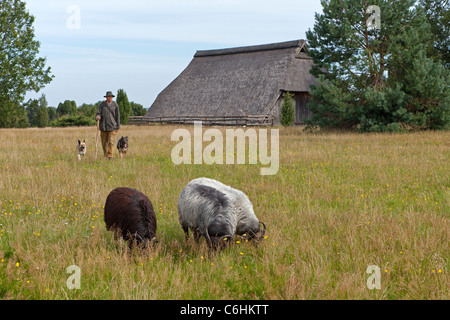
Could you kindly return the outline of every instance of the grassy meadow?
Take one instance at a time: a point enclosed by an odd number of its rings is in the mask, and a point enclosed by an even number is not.
[[[426,132],[402,134],[304,133],[301,128],[280,128],[280,169],[275,176],[261,176],[259,165],[173,165],[170,152],[177,143],[170,139],[175,126],[124,126],[117,136],[128,135],[130,148],[127,157],[110,161],[103,160],[100,140],[98,160],[94,160],[96,128],[1,129],[0,135],[0,299],[449,299],[450,267],[450,132]],[[203,176],[212,178],[245,192],[253,203],[256,215],[267,224],[266,239],[257,245],[241,241],[220,252],[209,253],[203,238],[199,245],[184,239],[184,234],[178,223],[177,202],[179,193],[190,180]],[[109,192],[120,185],[135,188],[146,194],[153,203],[158,222],[157,231],[158,244],[146,250],[129,248],[105,229],[103,206]],[[81,269],[81,289],[70,290],[65,283],[71,275],[65,271],[72,264]],[[379,266],[381,273],[381,289],[370,290],[366,284],[370,276],[366,271],[369,265]],[[78,138],[87,140],[87,155],[81,163],[76,160],[76,143]]]

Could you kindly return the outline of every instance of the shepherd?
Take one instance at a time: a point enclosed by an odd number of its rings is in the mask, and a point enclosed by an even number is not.
[[[113,101],[114,96],[111,91],[107,91],[105,96],[106,100],[101,103],[99,107],[96,115],[96,119],[99,123],[99,127],[101,134],[102,146],[105,158],[109,160],[113,159],[113,152],[115,144],[115,138],[120,128],[120,114],[119,107],[115,101]]]

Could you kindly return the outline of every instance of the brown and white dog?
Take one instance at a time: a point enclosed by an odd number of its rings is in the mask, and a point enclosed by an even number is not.
[[[118,141],[117,146],[118,151],[121,158],[125,155],[126,155],[128,148],[128,138],[127,136],[125,137],[122,136]]]
[[[86,144],[85,140],[82,141],[78,140],[77,151],[77,156],[79,161],[81,161],[84,157],[86,153]]]

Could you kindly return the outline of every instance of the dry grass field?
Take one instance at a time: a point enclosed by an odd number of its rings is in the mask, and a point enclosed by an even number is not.
[[[449,299],[450,267],[450,132],[425,132],[404,134],[305,133],[299,128],[280,129],[280,169],[276,175],[260,176],[261,165],[240,164],[228,165],[173,165],[170,151],[177,144],[170,139],[175,126],[159,126],[147,127],[125,126],[118,134],[129,136],[130,151],[125,159],[103,160],[101,149],[95,162],[95,128],[2,129],[0,135],[0,299]],[[209,252],[203,239],[200,245],[184,240],[184,234],[178,223],[177,202],[179,193],[190,180],[202,176],[213,178],[245,192],[253,203],[256,215],[267,224],[267,238],[258,245],[241,241],[220,252]],[[104,227],[103,206],[109,191],[120,186],[136,188],[146,194],[153,203],[158,223],[157,235],[159,243],[151,248],[129,250],[125,243],[116,240]],[[368,289],[367,282],[370,276],[366,271],[369,265],[379,266],[381,273],[381,289]],[[65,270],[72,265],[80,267],[80,289],[69,290],[66,281],[72,275]],[[87,157],[79,163],[76,159],[75,147],[78,138],[87,140]]]

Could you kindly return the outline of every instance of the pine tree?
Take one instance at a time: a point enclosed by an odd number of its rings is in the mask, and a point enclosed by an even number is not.
[[[290,126],[294,123],[295,119],[295,112],[293,104],[293,100],[290,93],[288,91],[285,95],[281,109],[281,117],[280,121],[282,125],[286,127]]]
[[[130,115],[131,111],[131,106],[129,101],[128,100],[127,94],[124,89],[119,89],[117,92],[117,99],[116,101],[119,106],[120,114],[120,122],[123,124],[128,124],[128,119]]]
[[[119,106],[121,121],[122,124],[128,124],[129,117],[131,112],[131,106],[128,99],[126,92],[122,89],[118,89],[117,97],[116,101]]]
[[[450,0],[419,0],[419,4],[425,13],[433,35],[430,45],[430,54],[443,61],[446,68],[450,68],[450,53],[449,49],[450,45]]]
[[[44,127],[49,123],[48,105],[45,94],[42,94],[39,99],[30,99],[25,105],[29,123],[33,127]],[[44,109],[47,115],[43,114]]]
[[[57,114],[56,109],[55,107],[48,107],[47,110],[48,110],[49,122],[55,120],[57,118]]]
[[[45,105],[41,105],[38,109],[35,120],[35,123],[37,127],[42,128],[47,127],[49,123],[49,115],[47,107]]]
[[[384,0],[370,1],[370,5],[376,5],[380,10],[379,24],[374,28],[368,23],[375,14],[368,8],[368,2],[356,0],[322,0],[323,14],[317,14],[314,29],[307,32],[311,55],[316,65],[311,72],[318,78],[318,85],[311,88],[312,99],[308,105],[313,114],[313,118],[309,123],[323,127],[358,128],[363,131],[399,131],[405,128],[427,128],[440,129],[448,127],[449,72],[438,62],[426,55],[432,38],[430,28],[423,10],[415,5],[415,0],[402,0],[392,1]]]

